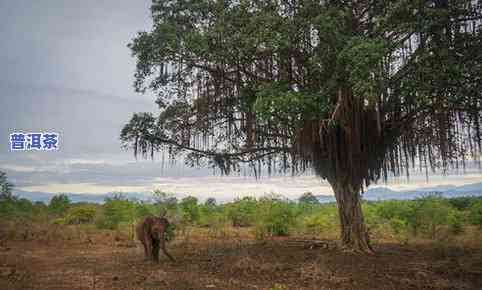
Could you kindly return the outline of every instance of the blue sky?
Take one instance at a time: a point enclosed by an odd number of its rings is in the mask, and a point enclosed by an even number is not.
[[[159,157],[155,160],[135,160],[131,152],[125,152],[120,147],[119,134],[122,127],[134,112],[151,111],[156,109],[153,96],[136,94],[132,87],[135,62],[126,46],[138,31],[149,30],[151,25],[149,10],[150,1],[46,0],[0,0],[0,68],[0,105],[2,109],[0,124],[0,167],[21,190],[56,192],[102,193],[115,190],[148,192],[157,188],[183,195],[192,194],[200,197],[213,196],[224,200],[244,195],[260,195],[271,192],[281,193],[289,197],[295,197],[307,191],[326,194],[333,193],[328,185],[314,176],[264,178],[260,180],[241,177],[224,177],[212,176],[210,170],[185,168],[180,160],[176,166],[163,168]],[[10,152],[8,137],[14,131],[53,131],[61,133],[61,149],[54,152]],[[388,185],[394,189],[407,189],[444,184],[458,185],[482,181],[480,172],[471,170],[468,175],[454,175],[447,177],[433,176],[427,184],[423,176],[415,176],[409,184],[403,179],[392,179]]]

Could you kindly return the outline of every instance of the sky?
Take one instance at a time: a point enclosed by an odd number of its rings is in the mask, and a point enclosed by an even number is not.
[[[202,199],[212,196],[223,201],[246,195],[258,196],[274,192],[293,199],[307,191],[319,194],[332,194],[330,187],[316,176],[278,177],[256,179],[236,176],[227,177],[213,176],[210,170],[183,167],[181,159],[173,166],[162,166],[159,156],[152,160],[135,160],[132,153],[121,149],[119,138],[120,130],[134,112],[155,112],[154,96],[134,93],[133,85],[135,62],[127,45],[137,32],[151,29],[151,24],[148,0],[82,0],[0,0],[0,139],[0,170],[5,171],[11,181],[18,189],[29,191],[88,193],[96,194],[115,191],[134,192],[151,192],[154,188],[172,192],[179,196],[194,195]],[[60,133],[60,149],[56,151],[10,152],[9,134],[16,131],[33,132],[52,131]],[[409,182],[403,178],[390,180],[387,186],[397,190],[448,184],[461,185],[482,181],[481,172],[472,172],[466,175],[454,175],[446,177],[433,176],[427,184],[423,176],[416,176]]]

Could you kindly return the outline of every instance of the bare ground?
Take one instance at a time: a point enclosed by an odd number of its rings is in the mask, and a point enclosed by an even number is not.
[[[171,262],[163,256],[159,265],[143,261],[143,252],[139,244],[102,242],[93,240],[52,242],[42,241],[9,241],[0,246],[0,289],[278,289],[482,289],[482,249],[457,245],[441,245],[422,243],[402,246],[396,243],[376,243],[376,256],[361,256],[343,252],[333,247],[312,249],[290,239],[278,239],[261,242],[250,239],[231,238],[227,239],[203,239],[192,238],[170,243],[168,248],[177,261]]]

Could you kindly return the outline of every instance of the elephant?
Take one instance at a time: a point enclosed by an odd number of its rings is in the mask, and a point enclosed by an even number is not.
[[[137,237],[143,245],[145,254],[145,260],[149,261],[150,260],[159,263],[159,251],[161,248],[163,252],[172,262],[175,259],[167,252],[165,244],[166,240],[165,234],[169,224],[168,220],[166,218],[153,216],[146,217],[137,224],[136,231]]]

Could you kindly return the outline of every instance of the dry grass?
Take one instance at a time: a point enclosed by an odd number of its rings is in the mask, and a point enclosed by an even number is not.
[[[35,226],[31,227],[27,239],[24,234],[25,230],[2,227],[3,241],[0,245],[0,289],[280,289],[482,289],[482,245],[473,238],[480,238],[480,232],[470,230],[460,237],[438,241],[414,240],[405,245],[393,240],[374,243],[378,255],[367,257],[343,253],[332,247],[311,249],[295,243],[289,238],[280,238],[262,241],[255,241],[251,228],[227,228],[214,231],[208,228],[189,228],[167,246],[177,261],[169,262],[164,256],[159,265],[143,262],[143,252],[138,243],[132,241],[130,236],[117,231],[102,231],[89,227]]]

